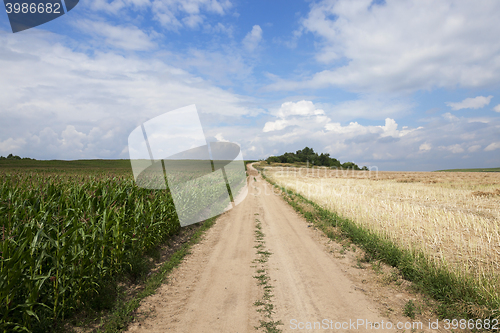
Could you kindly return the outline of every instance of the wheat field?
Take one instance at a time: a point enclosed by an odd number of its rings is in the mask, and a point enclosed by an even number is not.
[[[440,265],[444,265],[459,276],[473,277],[481,288],[491,296],[498,299],[500,262],[500,173],[472,172],[388,172],[331,170],[324,168],[270,168],[265,169],[265,175],[278,184],[301,195],[323,207],[366,227],[380,235],[405,248],[424,251],[427,257]]]

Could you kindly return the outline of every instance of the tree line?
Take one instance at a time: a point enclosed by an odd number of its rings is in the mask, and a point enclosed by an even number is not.
[[[319,154],[312,149],[314,148],[305,147],[304,149],[296,151],[295,153],[291,152],[284,153],[283,155],[277,156],[271,156],[266,159],[267,164],[274,163],[284,163],[309,162],[310,165],[331,167],[338,168],[346,169],[363,170],[369,170],[365,165],[361,168],[353,162],[349,162],[341,163],[338,159],[330,157],[329,153],[324,154],[324,153]]]
[[[0,160],[36,160],[31,158],[26,157],[22,158],[19,156],[11,154],[10,153],[7,157],[1,156],[0,155]]]

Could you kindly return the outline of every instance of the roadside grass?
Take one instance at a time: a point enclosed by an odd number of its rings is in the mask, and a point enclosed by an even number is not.
[[[415,319],[415,317],[418,312],[418,310],[416,306],[412,300],[409,300],[405,305],[403,311],[404,315],[412,319]]]
[[[370,262],[378,260],[397,268],[404,279],[412,281],[417,291],[427,294],[439,302],[438,315],[442,318],[491,319],[500,319],[500,295],[486,292],[482,287],[480,282],[470,276],[458,274],[442,263],[432,260],[421,251],[414,249],[406,249],[366,228],[323,208],[302,196],[276,184],[262,173],[262,177],[282,192],[284,198],[291,206],[330,238],[337,241],[348,239],[362,248],[366,253],[366,260]],[[408,311],[412,308],[410,304]]]

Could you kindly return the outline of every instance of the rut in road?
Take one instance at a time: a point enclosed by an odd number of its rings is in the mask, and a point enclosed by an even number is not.
[[[272,186],[262,179],[253,167],[249,166],[249,193],[246,199],[233,209],[221,215],[213,227],[207,231],[204,240],[192,248],[192,252],[170,276],[169,282],[160,287],[157,293],[143,300],[139,311],[150,315],[142,321],[131,323],[129,332],[255,332],[264,316],[254,304],[263,294],[262,288],[257,285],[254,259],[256,259],[255,218],[259,219],[265,237],[266,247],[272,254],[268,257],[267,270],[272,288],[273,320],[283,322],[278,328],[285,332],[295,332],[304,325],[328,319],[337,322],[350,322],[360,319],[372,322],[389,321],[377,311],[377,304],[355,288],[340,266],[314,238],[312,229],[279,195],[273,194]],[[354,331],[366,331],[362,325]],[[338,331],[353,331],[352,325],[349,330],[333,330]]]

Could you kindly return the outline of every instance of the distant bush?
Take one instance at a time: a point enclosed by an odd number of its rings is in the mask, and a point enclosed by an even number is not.
[[[345,162],[342,165],[338,159],[330,157],[329,153],[323,154],[322,152],[319,156],[316,151],[315,153],[313,148],[305,147],[304,149],[296,151],[295,153],[285,153],[279,156],[271,156],[266,159],[267,164],[274,163],[289,163],[304,162],[308,162],[312,165],[339,168],[346,169],[363,170],[367,170],[369,169],[365,166],[361,168],[353,162]]]
[[[1,156],[0,155],[0,160],[36,160],[31,158],[26,157],[22,158],[19,156],[11,154],[10,153],[7,157]]]

